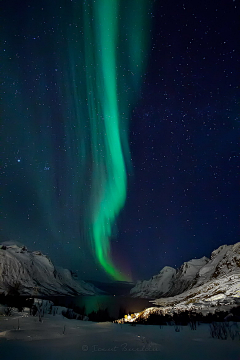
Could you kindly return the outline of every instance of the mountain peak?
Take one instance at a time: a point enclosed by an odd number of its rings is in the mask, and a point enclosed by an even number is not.
[[[172,297],[180,294],[189,289],[194,288],[214,279],[231,274],[240,273],[240,242],[233,245],[223,245],[212,252],[210,259],[205,256],[199,259],[192,259],[183,263],[181,267],[177,271],[173,268],[166,266],[162,269],[158,275],[153,276],[150,280],[140,281],[130,290],[130,295],[134,297],[152,298],[163,297]]]
[[[10,289],[17,287],[17,290],[20,295],[92,295],[102,292],[94,286],[83,281],[77,281],[70,270],[55,267],[47,255],[43,255],[41,251],[28,251],[25,246],[19,246],[14,244],[8,245],[0,245],[0,293],[8,294]]]

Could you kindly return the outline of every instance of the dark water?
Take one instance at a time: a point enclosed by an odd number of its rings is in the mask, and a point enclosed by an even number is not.
[[[150,307],[153,305],[148,300],[128,297],[116,296],[102,295],[97,296],[88,296],[66,297],[55,297],[50,299],[56,304],[68,307],[74,307],[76,306],[81,307],[85,307],[87,316],[91,312],[99,309],[103,309],[107,308],[111,317],[118,318],[120,308],[124,309],[126,314],[134,312],[138,312],[143,310],[148,307]]]

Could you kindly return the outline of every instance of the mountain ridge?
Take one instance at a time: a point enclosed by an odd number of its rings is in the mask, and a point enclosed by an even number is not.
[[[57,295],[68,295],[72,296],[77,295],[93,295],[105,293],[93,285],[82,280],[76,280],[76,274],[70,270],[54,266],[50,258],[39,251],[29,251],[25,246],[11,245],[0,245],[0,294],[12,294],[36,296]]]
[[[135,297],[147,298],[151,299],[173,297],[186,291],[203,285],[208,282],[233,274],[239,274],[240,279],[240,242],[233,245],[223,245],[213,251],[209,260],[206,256],[199,259],[193,259],[187,262],[184,262],[180,268],[176,271],[174,268],[168,267],[164,267],[159,274],[153,276],[150,280],[138,281],[136,285],[130,290],[130,296]],[[172,278],[168,277],[163,277],[163,270],[166,268],[170,269],[167,271],[172,272]]]

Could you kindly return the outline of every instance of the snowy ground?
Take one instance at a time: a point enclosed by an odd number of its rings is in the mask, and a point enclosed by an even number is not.
[[[105,359],[112,358],[119,360],[126,359],[136,359],[183,360],[240,360],[240,342],[236,340],[227,340],[211,339],[208,325],[202,324],[196,330],[192,330],[188,327],[182,327],[179,333],[175,331],[174,326],[153,326],[141,325],[131,326],[130,324],[96,323],[85,321],[67,319],[60,315],[44,315],[43,322],[39,322],[38,317],[28,316],[28,312],[23,313],[16,313],[10,317],[0,316],[0,360],[20,359],[29,360],[56,360]],[[18,331],[18,318],[20,328]]]

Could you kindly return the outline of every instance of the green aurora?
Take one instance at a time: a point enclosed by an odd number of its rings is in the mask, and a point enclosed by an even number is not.
[[[66,3],[60,0],[58,9],[49,3],[44,4],[42,19],[38,9],[33,8],[25,27],[29,29],[29,41],[32,45],[24,50],[29,53],[29,59],[23,60],[16,58],[10,64],[7,58],[6,63],[10,70],[6,83],[5,101],[6,105],[6,118],[21,119],[14,128],[6,121],[5,128],[7,136],[16,133],[17,139],[6,151],[14,153],[19,162],[14,164],[19,175],[16,179],[18,186],[22,188],[22,194],[27,193],[29,198],[22,198],[20,203],[30,215],[31,224],[21,217],[21,211],[15,223],[29,231],[30,239],[36,228],[46,229],[54,244],[58,244],[67,239],[80,237],[79,246],[86,242],[86,246],[91,245],[91,250],[95,259],[110,276],[118,280],[129,280],[129,276],[124,273],[124,269],[118,270],[111,255],[110,242],[116,232],[116,220],[126,200],[127,184],[127,174],[131,169],[131,159],[128,142],[130,114],[140,94],[141,81],[147,61],[151,0],[86,0]],[[53,24],[53,29],[59,30],[46,35],[46,40],[35,37],[39,26],[44,29],[46,22]],[[6,203],[13,202],[16,195],[12,190]],[[7,232],[11,234],[11,219],[6,219]],[[17,90],[14,95],[12,83]],[[13,58],[9,52],[9,58]]]
[[[128,9],[127,13],[129,18],[125,20],[125,15],[121,20],[125,23],[130,24],[127,34],[129,38],[127,55],[130,59],[127,70],[133,76],[128,76],[127,83],[121,83],[125,75],[119,63],[119,53],[118,49],[122,48],[121,41],[120,6],[119,1],[101,0],[93,3],[85,9],[84,35],[88,107],[92,149],[92,181],[89,212],[93,248],[99,262],[109,274],[118,280],[125,280],[125,276],[116,269],[110,258],[110,240],[112,233],[112,227],[117,216],[125,203],[127,187],[127,179],[125,159],[130,162],[127,125],[129,109],[133,100],[125,89],[127,84],[132,90],[132,84],[137,89],[145,52],[144,32],[143,28],[146,21],[143,13],[147,11],[145,1],[133,1],[131,5],[132,9]],[[133,98],[137,90],[135,90],[131,97]],[[121,104],[118,97],[122,97]]]

